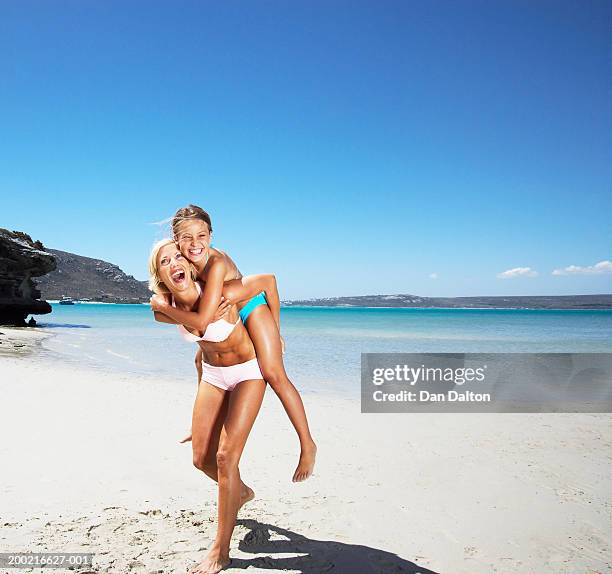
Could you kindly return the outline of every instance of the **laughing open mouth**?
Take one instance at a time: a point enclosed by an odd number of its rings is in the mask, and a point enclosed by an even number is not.
[[[203,251],[202,247],[198,249],[189,249],[189,255],[192,257],[196,257],[202,255]]]
[[[171,276],[172,279],[174,283],[179,284],[185,281],[185,271],[181,269],[174,272]]]

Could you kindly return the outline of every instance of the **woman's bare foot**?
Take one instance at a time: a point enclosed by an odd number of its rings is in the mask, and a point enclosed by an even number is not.
[[[298,465],[294,473],[292,480],[294,482],[300,482],[305,480],[311,476],[313,471],[317,451],[318,450],[313,440],[310,445],[302,448]]]
[[[183,444],[182,443],[188,442],[192,440],[192,434],[190,429],[188,436],[187,434],[181,441],[180,439],[179,443]]]
[[[243,490],[242,488],[240,503],[238,509],[239,511],[242,507],[242,506],[253,499],[255,495],[254,491],[249,487],[245,485],[244,484]]]
[[[213,546],[204,560],[191,568],[188,572],[191,574],[216,574],[229,565],[231,561],[228,554],[222,554],[219,549]]]

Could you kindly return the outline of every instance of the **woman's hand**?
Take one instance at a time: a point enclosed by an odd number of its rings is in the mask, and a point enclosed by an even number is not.
[[[222,301],[214,315],[213,321],[217,321],[223,318],[228,312],[232,304],[230,300],[222,297]]]
[[[157,294],[150,297],[150,302],[151,308],[153,312],[163,312],[169,305],[168,299],[162,295]]]

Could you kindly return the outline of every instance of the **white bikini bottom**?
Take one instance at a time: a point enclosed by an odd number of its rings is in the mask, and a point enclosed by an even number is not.
[[[258,380],[263,378],[257,359],[255,358],[243,363],[227,366],[212,366],[202,361],[202,381],[225,390],[231,391],[241,382],[249,380]]]

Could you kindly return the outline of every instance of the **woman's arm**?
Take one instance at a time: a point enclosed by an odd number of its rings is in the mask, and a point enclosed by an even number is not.
[[[159,294],[154,294],[150,299],[150,304],[154,313],[154,317],[156,321],[161,322],[175,324],[178,323],[169,317],[160,311],[155,310],[160,306],[165,303],[169,305],[170,303],[169,295]]]
[[[197,311],[186,311],[173,307],[165,300],[162,304],[158,299],[153,307],[153,311],[159,311],[178,323],[200,332],[204,332],[210,323],[213,322],[215,314],[221,302],[223,287],[223,282],[226,272],[226,267],[224,261],[220,258],[216,258],[210,263],[211,267],[207,274],[207,278],[203,292],[200,298]]]
[[[280,302],[275,275],[269,274],[259,274],[257,275],[250,275],[239,279],[226,282],[223,291],[226,298],[233,302],[245,302],[263,291],[265,293],[268,305],[280,332]]]
[[[177,322],[171,319],[171,318],[164,314],[158,311],[154,311],[154,317],[156,321],[161,322],[173,324],[177,324]]]

